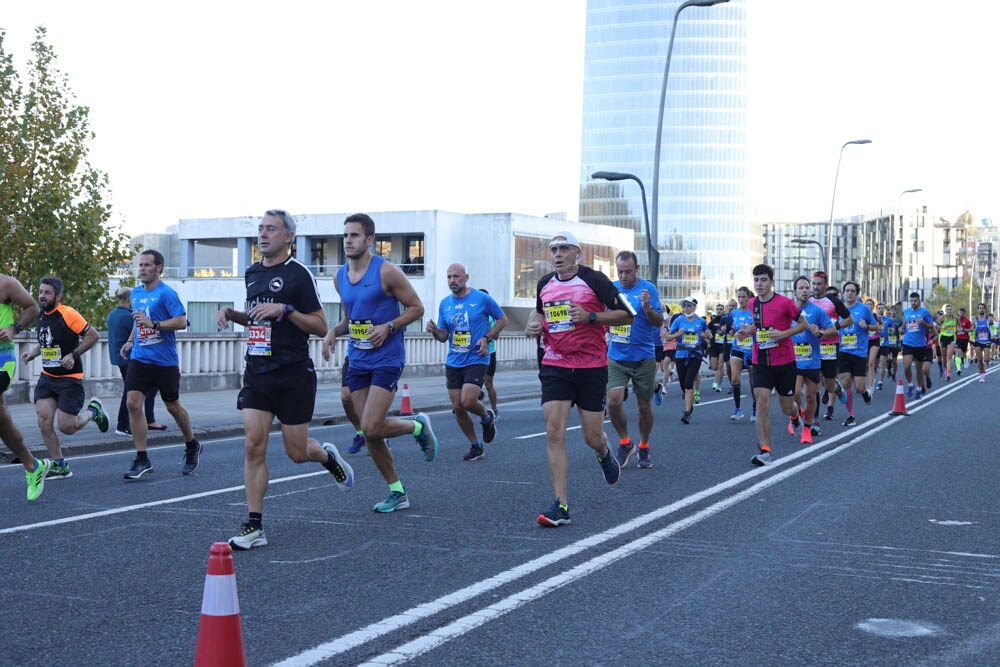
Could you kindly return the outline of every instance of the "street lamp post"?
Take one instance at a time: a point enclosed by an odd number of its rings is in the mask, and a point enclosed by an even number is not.
[[[893,261],[893,274],[890,278],[890,293],[894,304],[898,299],[906,303],[906,298],[899,299],[898,289],[902,287],[902,268],[906,263],[902,260],[906,253],[906,245],[907,241],[905,225],[900,215],[901,201],[902,197],[907,194],[922,192],[922,188],[914,188],[901,191],[897,199],[897,204],[895,214],[895,222],[900,230],[901,242],[901,254],[899,264],[899,272],[897,276],[896,271],[895,248],[892,249]]]
[[[841,164],[844,149],[850,145],[859,145],[873,143],[868,139],[860,139],[846,142],[841,146],[835,178],[828,229],[827,250],[827,267],[832,271],[833,237],[834,210],[837,187],[837,183],[839,179],[839,171]],[[828,273],[828,277],[832,280],[832,276]]]
[[[665,100],[673,46],[679,14],[689,6],[708,7],[725,2],[729,0],[687,0],[679,6],[674,15],[668,48],[661,90],[654,152],[653,173],[651,230],[653,243],[658,248],[658,205],[659,173],[663,121]],[[658,265],[650,268],[658,270]]]
[[[632,180],[639,185],[642,197],[647,245],[647,251],[650,274],[650,280],[654,285],[658,285],[657,275],[659,262],[659,255],[655,239],[650,230],[650,218],[647,206],[646,194],[643,182],[635,175],[628,173],[599,171],[592,174],[590,178],[601,179],[609,181]]]
[[[829,277],[828,267],[826,263],[826,253],[823,245],[819,241],[797,237],[789,239],[789,243],[800,245],[815,244],[819,249],[820,253],[820,257],[823,262],[823,270],[827,275]]]

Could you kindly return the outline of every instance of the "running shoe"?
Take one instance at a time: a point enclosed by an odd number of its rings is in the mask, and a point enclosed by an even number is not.
[[[192,449],[186,447],[184,457],[182,464],[182,475],[189,475],[195,472],[199,465],[200,461],[200,455],[202,451],[202,444],[195,439],[195,445]]]
[[[914,400],[918,400],[920,399],[922,394],[921,390],[916,390],[914,396]]]
[[[846,403],[847,398],[846,393],[840,383],[839,379],[836,379],[836,388],[837,400],[842,404]]]
[[[606,456],[603,460],[598,455],[598,461],[602,470],[606,482],[610,485],[615,485],[618,481],[621,469],[615,456],[611,455],[610,448]]]
[[[107,432],[109,428],[109,421],[100,400],[95,397],[88,403],[88,409],[92,411],[93,415],[93,420],[101,432]]]
[[[812,444],[813,442],[810,428],[803,428],[802,435],[801,434],[800,444]]]
[[[492,409],[486,409],[487,416],[487,420],[481,423],[483,434],[483,443],[487,444],[492,443],[496,436],[496,432],[495,415]]]
[[[980,374],[979,378],[979,382],[981,383],[985,383],[985,374]]]
[[[809,430],[813,438],[821,435],[821,429],[818,424],[812,424]]]
[[[790,419],[790,420],[788,424],[788,433],[793,436],[796,435],[796,426],[794,422]]]
[[[572,523],[567,509],[561,506],[557,498],[550,509],[540,514],[537,518],[537,522],[540,526],[547,527],[557,527],[561,525],[568,525]]]
[[[657,383],[654,393],[653,399],[656,406],[662,405],[663,397],[662,390],[663,392],[663,387],[662,383]]]
[[[430,417],[424,413],[419,413],[414,419],[422,425],[422,430],[420,434],[414,436],[417,443],[422,451],[427,462],[433,462],[438,451],[439,443],[437,438],[433,431],[431,424]]]
[[[410,507],[407,496],[403,493],[398,491],[392,490],[386,499],[373,507],[373,510],[380,513],[389,513],[398,510],[406,509]]]
[[[355,454],[359,452],[361,448],[365,446],[366,442],[365,437],[363,433],[356,433],[351,444],[348,447],[347,451],[351,454]]]
[[[825,420],[832,421],[833,419],[834,410],[833,406],[827,406],[827,408],[824,417]]]
[[[926,388],[924,389],[924,393],[925,393],[931,389],[932,385],[931,379],[929,375],[926,378]]]
[[[751,459],[751,464],[758,466],[763,466],[771,463],[772,461],[770,452],[761,451]]]
[[[943,377],[944,373],[943,367],[939,364],[938,366],[939,374],[938,373],[939,378]]]
[[[129,426],[120,426],[116,428],[115,433],[116,435],[128,437],[133,437]]]
[[[680,418],[681,423],[686,425],[690,424],[691,419],[691,412],[685,411],[682,415],[681,420]]]
[[[638,468],[651,468],[652,464],[649,455],[649,447],[639,448],[638,453]]]
[[[463,456],[463,461],[475,461],[480,459],[484,457],[484,449],[479,445],[475,443],[470,445],[470,449],[468,453]]]
[[[629,459],[636,451],[637,447],[630,441],[626,444],[620,444],[616,457],[620,468],[625,468]]]
[[[696,404],[700,404],[700,391],[698,390],[694,390],[694,403]]]
[[[46,479],[51,479],[68,478],[73,476],[73,473],[70,469],[68,463],[57,464],[54,460],[50,469],[46,475]]]
[[[46,477],[52,465],[51,459],[35,459],[36,463],[35,470],[30,472],[25,472],[27,485],[27,501],[34,501],[42,494]]]
[[[880,381],[878,383],[877,381],[876,389],[879,390],[883,390],[883,383],[884,382]]]
[[[129,480],[138,480],[153,472],[154,470],[150,460],[148,458],[141,461],[137,458],[133,460],[130,470],[124,474],[124,479]]]
[[[716,382],[713,382],[712,386],[712,390],[715,392],[721,392],[721,388],[719,386]]]
[[[853,416],[849,415],[843,423],[843,426],[848,427],[853,427],[857,425],[856,418]]]
[[[907,387],[906,394],[906,398],[910,399],[913,398],[914,394],[914,387],[911,383]]]
[[[962,370],[962,369],[963,368],[959,367],[955,369],[958,376],[961,376]]]
[[[267,546],[267,540],[264,531],[262,527],[256,527],[249,523],[243,523],[239,533],[235,536],[229,539],[229,544],[232,548],[240,550],[248,550],[254,547],[263,546]]]
[[[741,408],[736,408],[730,418],[731,421],[741,421],[745,416]]]
[[[950,372],[946,372],[945,375],[945,381],[947,382],[951,381],[952,378]]]
[[[347,491],[353,487],[354,475],[352,467],[342,458],[334,444],[328,443],[323,443],[322,447],[328,455],[326,460],[322,464],[334,477],[336,482],[341,489]]]
[[[754,406],[751,413],[750,422],[756,422],[757,418],[757,414],[756,406]]]

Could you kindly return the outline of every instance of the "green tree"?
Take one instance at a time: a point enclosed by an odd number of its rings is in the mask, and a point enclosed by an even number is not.
[[[77,105],[66,76],[57,69],[55,52],[45,41],[46,29],[38,27],[32,44],[25,89],[11,57],[4,47],[4,33],[0,31],[0,210],[0,271],[16,277],[36,296],[40,278],[49,275],[58,276],[65,284],[64,300],[97,326],[104,322],[108,311],[116,304],[109,293],[108,276],[130,259],[127,235],[109,224],[111,213],[107,175],[88,163],[89,142],[95,137],[89,126],[89,107]]]

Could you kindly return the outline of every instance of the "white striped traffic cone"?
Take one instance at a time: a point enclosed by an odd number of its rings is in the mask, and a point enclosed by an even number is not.
[[[408,384],[404,384],[402,394],[402,402],[401,404],[400,415],[412,415],[414,414],[411,403],[410,395],[408,389]]]
[[[242,633],[235,573],[231,547],[226,541],[212,544],[205,583],[194,667],[246,667],[246,661]]]

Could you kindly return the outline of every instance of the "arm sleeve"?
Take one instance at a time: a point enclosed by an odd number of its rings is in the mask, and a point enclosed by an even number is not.
[[[828,297],[835,307],[838,317],[842,318],[846,318],[851,316],[850,311],[839,298],[832,296]]]

